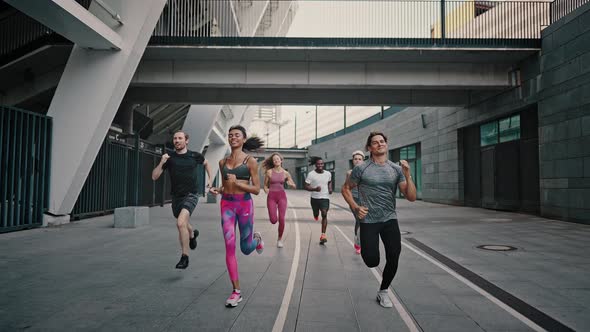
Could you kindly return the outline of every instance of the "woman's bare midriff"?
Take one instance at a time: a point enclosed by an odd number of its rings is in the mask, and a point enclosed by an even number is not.
[[[224,193],[229,194],[244,194],[247,192],[240,189],[239,188],[236,184],[223,180]],[[236,182],[244,184],[249,185],[250,181],[246,180],[236,180]]]

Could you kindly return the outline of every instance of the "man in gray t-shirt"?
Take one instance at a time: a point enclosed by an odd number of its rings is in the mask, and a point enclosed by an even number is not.
[[[371,268],[379,265],[380,256],[379,251],[379,236],[382,239],[386,254],[386,263],[383,273],[381,287],[377,295],[377,301],[384,307],[393,307],[387,291],[397,271],[399,257],[401,250],[401,238],[397,218],[395,196],[398,188],[408,201],[416,201],[416,189],[411,176],[409,165],[406,160],[400,160],[400,167],[387,159],[388,150],[387,138],[383,133],[371,132],[366,143],[366,148],[371,154],[371,158],[353,169],[351,174],[342,189],[342,195],[360,221],[360,233],[361,255],[366,265]],[[351,189],[358,187],[359,197],[358,204],[353,198]]]
[[[398,184],[406,182],[406,178],[403,173],[402,168],[396,164],[388,160],[383,164],[377,163],[370,159],[354,168],[349,179],[349,183],[356,185],[359,195],[358,205],[367,208],[368,212],[361,222],[370,223],[374,223],[385,222],[389,220],[397,219],[395,195],[396,195]]]

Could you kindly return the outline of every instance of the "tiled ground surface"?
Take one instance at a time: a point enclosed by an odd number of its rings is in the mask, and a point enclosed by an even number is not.
[[[182,271],[173,269],[180,255],[176,228],[169,206],[150,208],[151,224],[137,229],[113,229],[113,215],[75,222],[59,227],[0,234],[0,331],[25,330],[178,331],[271,331],[281,308],[295,253],[296,221],[299,229],[299,261],[283,331],[404,331],[409,330],[397,310],[380,308],[374,298],[380,283],[354,252],[348,239],[353,239],[353,218],[339,194],[334,194],[329,215],[328,244],[319,246],[320,225],[312,219],[306,192],[289,191],[290,208],[288,214],[284,249],[275,248],[277,227],[268,222],[264,193],[255,198],[256,230],[262,232],[267,247],[264,254],[245,256],[237,252],[244,301],[235,309],[224,308],[224,301],[232,290],[225,266],[225,250],[222,238],[217,204],[199,204],[191,222],[201,230],[197,251],[191,252],[189,269]],[[546,314],[575,330],[590,331],[590,256],[587,251],[590,227],[582,225],[544,219],[535,216],[417,202],[398,201],[401,230],[412,232],[405,236],[399,270],[392,287],[419,331],[529,331],[530,327],[440,267],[410,249],[407,238],[414,238]],[[487,252],[475,247],[482,244],[504,244],[518,247],[514,252]]]

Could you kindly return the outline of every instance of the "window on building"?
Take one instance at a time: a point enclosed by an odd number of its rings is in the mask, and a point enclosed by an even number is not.
[[[508,118],[499,121],[499,139],[500,143],[520,139],[520,115],[515,115]]]
[[[420,145],[419,143],[392,150],[391,150],[389,154],[391,160],[397,163],[401,160],[406,160],[410,166],[410,170],[416,186],[418,197],[421,198],[422,181],[421,176],[421,160]],[[402,197],[401,193],[397,192],[397,197]]]
[[[480,126],[480,144],[482,147],[515,140],[520,139],[520,115],[519,114],[487,123]]]
[[[324,166],[324,170],[329,171],[331,174],[332,187],[333,187],[335,179],[335,162],[333,161],[329,162],[325,162]]]
[[[400,149],[400,160],[403,160],[416,159],[416,145],[412,145]]]
[[[297,176],[296,180],[296,184],[298,189],[303,189],[304,187],[304,183],[306,179],[308,172],[308,167],[306,166],[302,166],[304,167],[297,167],[296,170]]]
[[[481,146],[486,146],[496,144],[498,143],[498,125],[497,121],[493,121],[495,122],[488,123],[480,126],[480,140]]]

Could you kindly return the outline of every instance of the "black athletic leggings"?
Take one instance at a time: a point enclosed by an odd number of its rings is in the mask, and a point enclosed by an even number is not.
[[[381,290],[386,289],[389,287],[397,271],[399,258],[401,251],[401,237],[397,220],[393,219],[383,223],[360,223],[361,256],[366,265],[371,268],[378,266],[380,261],[379,242],[380,235],[384,245],[386,256],[386,264],[383,273],[381,286]]]

